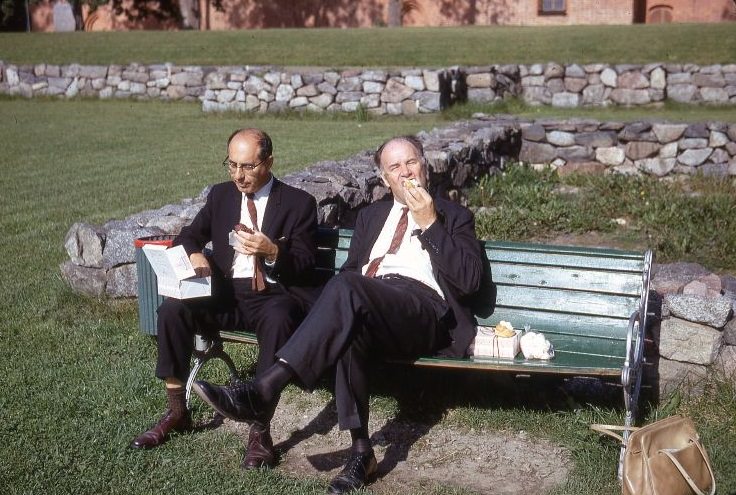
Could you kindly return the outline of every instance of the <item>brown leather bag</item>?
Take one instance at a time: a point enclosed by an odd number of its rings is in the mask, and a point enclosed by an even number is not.
[[[590,428],[615,438],[626,446],[623,458],[622,487],[624,495],[714,495],[716,484],[712,468],[706,451],[701,442],[691,418],[679,416],[671,416],[640,428],[594,424]],[[612,430],[631,431],[627,441]]]

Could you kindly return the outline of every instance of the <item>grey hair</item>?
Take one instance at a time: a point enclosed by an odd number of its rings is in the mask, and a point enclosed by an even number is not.
[[[374,154],[374,162],[378,169],[381,170],[381,155],[386,146],[394,142],[398,142],[399,141],[408,143],[414,148],[424,164],[426,164],[426,160],[424,156],[424,151],[422,143],[416,136],[410,135],[401,135],[403,136],[392,137],[381,144]]]

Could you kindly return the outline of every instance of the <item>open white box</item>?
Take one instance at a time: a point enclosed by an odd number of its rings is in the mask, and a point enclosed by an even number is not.
[[[471,346],[470,355],[473,359],[494,358],[502,358],[513,359],[520,351],[520,342],[521,330],[514,330],[515,335],[510,337],[500,337],[494,334],[494,327],[478,326],[476,336]]]

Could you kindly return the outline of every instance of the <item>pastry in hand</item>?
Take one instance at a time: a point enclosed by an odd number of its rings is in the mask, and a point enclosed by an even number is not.
[[[513,337],[516,333],[513,328],[513,327],[509,322],[505,321],[500,321],[495,327],[494,332],[496,336],[503,337]]]
[[[233,230],[237,232],[243,231],[244,232],[249,234],[253,234],[254,232],[253,230],[241,223],[236,223],[233,229]]]
[[[403,184],[406,189],[411,189],[420,187],[420,185],[416,178],[412,178],[404,180]]]

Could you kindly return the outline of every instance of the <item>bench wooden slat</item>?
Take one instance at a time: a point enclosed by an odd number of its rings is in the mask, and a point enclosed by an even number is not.
[[[497,307],[493,315],[487,318],[479,318],[479,324],[487,326],[494,326],[502,320],[508,321],[518,328],[523,328],[527,324],[534,331],[563,333],[573,335],[585,335],[596,338],[606,338],[625,339],[627,330],[628,319],[603,316],[577,315],[573,319],[569,314],[540,311],[534,311],[516,308]]]
[[[585,356],[567,356],[560,354],[550,361],[528,361],[518,357],[514,360],[490,358],[479,360],[424,357],[410,362],[414,365],[428,367],[451,368],[505,371],[513,373],[537,373],[566,374],[578,376],[599,376],[620,377],[623,359],[617,358],[608,358]]]
[[[488,249],[515,251],[527,251],[545,253],[563,253],[596,256],[610,258],[614,258],[638,260],[642,260],[642,253],[635,251],[596,247],[559,245],[504,241],[485,241],[484,243]]]
[[[510,250],[496,250],[487,246],[486,253],[493,267],[494,263],[528,264],[549,267],[572,267],[603,270],[618,272],[641,273],[643,269],[643,259],[632,259],[628,257],[603,257],[599,255],[571,253],[565,253],[522,250],[518,251]]]
[[[592,292],[626,294],[639,297],[641,290],[641,273],[633,274],[622,272],[613,272],[575,268],[559,268],[541,267],[537,265],[525,265],[496,262],[492,267],[492,275],[495,283],[519,286],[533,286],[566,289],[584,289]]]
[[[497,306],[513,308],[524,308],[528,310],[541,310],[568,313],[572,315],[604,315],[627,318],[638,308],[639,297],[613,295],[609,294],[592,294],[588,292],[560,289],[550,289],[535,287],[523,287],[503,285],[498,284],[497,289]]]

